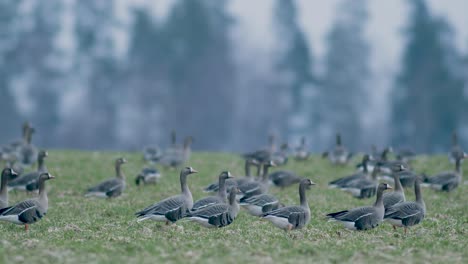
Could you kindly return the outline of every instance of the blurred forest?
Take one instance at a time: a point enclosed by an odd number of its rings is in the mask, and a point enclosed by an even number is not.
[[[417,151],[430,152],[448,150],[452,131],[459,131],[461,143],[468,144],[468,55],[458,51],[454,44],[454,30],[444,17],[434,15],[424,0],[406,1],[410,16],[403,31],[405,42],[398,72],[394,77],[391,94],[386,99],[390,108],[386,124],[378,127],[365,125],[374,98],[369,94],[378,87],[370,60],[376,50],[363,35],[369,15],[366,0],[342,0],[336,11],[335,18],[326,39],[327,50],[323,58],[318,59],[298,22],[298,6],[293,0],[274,0],[273,22],[276,39],[271,65],[262,70],[253,56],[247,64],[236,59],[239,40],[233,43],[231,31],[237,20],[228,10],[229,0],[176,0],[164,18],[157,17],[145,7],[132,7],[128,11],[131,23],[125,23],[117,13],[115,1],[1,0],[0,5],[0,112],[2,123],[0,131],[0,145],[19,137],[22,123],[29,119],[37,130],[33,140],[37,145],[52,148],[103,149],[139,149],[148,144],[168,144],[171,129],[178,131],[179,139],[190,134],[195,138],[194,149],[244,151],[267,145],[267,136],[272,133],[295,144],[305,135],[312,150],[321,151],[332,143],[336,132],[341,132],[347,145],[355,151],[369,150],[371,144],[413,147]],[[125,35],[129,42],[122,51],[118,39]]]

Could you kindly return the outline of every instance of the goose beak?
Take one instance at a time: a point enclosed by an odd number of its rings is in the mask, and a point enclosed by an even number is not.
[[[51,175],[49,175],[49,179],[55,179],[55,176]]]
[[[198,171],[193,169],[192,168],[191,173],[198,173]]]
[[[228,179],[229,178],[233,178],[232,174],[228,171],[227,174]]]
[[[388,189],[393,189],[392,186],[388,185],[387,188]]]

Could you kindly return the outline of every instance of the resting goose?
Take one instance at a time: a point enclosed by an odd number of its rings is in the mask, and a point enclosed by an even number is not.
[[[295,151],[294,156],[295,160],[299,161],[303,161],[308,159],[310,155],[310,151],[307,149],[306,138],[304,137],[302,137],[300,146],[297,147]]]
[[[395,229],[395,226],[404,227],[405,235],[407,232],[407,228],[418,224],[424,219],[426,212],[426,207],[422,195],[421,191],[420,186],[421,179],[418,177],[415,182],[414,186],[415,190],[416,202],[405,202],[399,203],[387,209],[385,216],[385,220],[392,224]]]
[[[156,221],[162,221],[167,223],[165,224],[173,223],[185,216],[187,211],[191,210],[193,206],[193,198],[191,193],[187,184],[187,176],[198,172],[191,167],[187,167],[182,170],[180,174],[181,194],[175,196],[169,197],[142,210],[136,213],[137,218],[138,218],[137,222],[143,221],[149,219]]]
[[[360,207],[348,210],[327,214],[327,217],[332,221],[338,221],[342,223],[347,229],[354,230],[366,230],[374,228],[378,226],[383,220],[385,210],[383,202],[383,192],[388,189],[392,189],[392,187],[385,183],[381,183],[378,188],[376,201],[373,206]]]
[[[328,152],[328,151],[323,153],[322,156],[324,158],[328,158],[332,164],[339,165],[346,165],[352,156],[352,153],[351,153],[342,145],[341,136],[342,135],[338,134],[336,136],[336,145],[334,149],[332,151]]]
[[[19,203],[13,206],[0,209],[0,221],[5,221],[20,225],[25,225],[25,230],[28,231],[28,225],[34,223],[38,221],[47,213],[48,207],[48,201],[47,192],[45,188],[45,181],[51,179],[56,178],[47,172],[43,173],[39,176],[39,196],[34,199],[30,199]]]
[[[290,206],[284,207],[268,212],[263,215],[263,218],[269,221],[274,225],[283,230],[288,231],[294,229],[298,229],[302,228],[309,223],[310,219],[310,210],[307,199],[305,190],[311,188],[309,187],[316,184],[309,179],[302,179],[299,185],[300,206]]]
[[[366,174],[364,177],[360,177],[354,180],[350,181],[343,185],[339,187],[339,189],[350,193],[355,197],[361,199],[373,197],[376,193],[376,190],[378,186],[377,174],[381,171],[379,166],[375,166],[373,170],[370,179]]]
[[[462,173],[461,162],[464,158],[468,157],[466,153],[462,153],[456,157],[455,166],[455,171],[445,172],[440,173],[432,177],[426,177],[422,185],[426,187],[430,187],[435,190],[449,192],[453,190],[458,187],[461,182],[462,178]]]
[[[226,189],[226,185],[225,183],[227,179],[232,178],[231,173],[228,171],[223,171],[219,176],[219,185],[218,194],[215,196],[211,196],[205,197],[197,201],[193,204],[192,211],[196,211],[204,208],[211,205],[218,204],[226,203],[227,198]],[[237,186],[232,186],[235,187]]]
[[[230,178],[225,181],[226,186],[226,190],[230,190],[230,188],[234,186],[238,186],[254,180],[251,174],[251,165],[258,165],[257,161],[253,159],[246,159],[245,162],[245,176],[243,177]],[[219,181],[218,181],[211,184],[204,188],[204,192],[217,192],[219,189]]]
[[[158,169],[146,167],[147,168],[143,168],[141,172],[136,176],[135,182],[138,187],[141,184],[156,184],[159,180],[161,178],[161,174]]]
[[[281,171],[276,171],[270,174],[269,173],[269,178],[273,185],[274,185],[283,189],[292,185],[300,182],[302,178],[292,171],[286,170],[279,170]]]
[[[394,178],[394,188],[393,192],[388,192],[384,194],[383,199],[384,206],[386,211],[391,207],[399,203],[405,202],[405,196],[404,192],[403,187],[400,181],[400,174],[404,173],[406,171],[406,167],[403,166],[405,165],[399,164],[401,165],[397,165],[392,168],[392,174]]]
[[[268,183],[268,170],[271,166],[272,167],[277,165],[272,161],[267,162],[269,163],[263,164],[263,173],[261,181],[252,181],[238,186],[242,194],[239,195],[239,199],[242,198],[247,198],[256,195],[260,194],[265,193],[268,191],[269,184]]]
[[[15,176],[17,174],[16,173],[13,169],[9,168],[6,168],[2,171],[1,176],[0,195],[0,209],[8,206],[8,193],[7,184],[10,178]]]
[[[45,164],[45,158],[48,157],[48,152],[44,150],[40,150],[37,157],[38,165],[37,171],[24,174],[8,183],[8,189],[15,190],[30,191],[30,192],[38,190],[38,182],[39,176],[43,173],[48,171],[48,170]]]
[[[123,158],[118,158],[115,162],[116,177],[104,181],[95,186],[88,189],[85,197],[111,198],[120,196],[126,188],[125,176],[121,168],[121,165],[127,163],[127,160]]]
[[[236,195],[240,190],[236,187],[232,187],[229,191],[229,195],[228,204],[222,203],[210,205],[199,210],[189,212],[187,216],[188,219],[194,222],[196,222],[207,228],[218,228],[227,226],[231,224],[235,219],[239,211],[239,205],[236,200]]]
[[[364,168],[362,172],[357,172],[351,175],[343,177],[333,181],[329,182],[329,188],[339,188],[345,186],[350,182],[363,177],[366,177],[369,173],[368,169],[367,164],[370,160],[370,156],[366,153],[363,157],[362,162],[364,165],[363,169]]]

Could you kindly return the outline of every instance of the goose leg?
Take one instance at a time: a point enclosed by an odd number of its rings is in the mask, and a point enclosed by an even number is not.
[[[392,225],[394,231],[396,231],[396,226],[394,225]]]
[[[407,227],[405,227],[404,230],[405,236],[407,233]]]
[[[28,231],[28,224],[25,224],[25,231]]]

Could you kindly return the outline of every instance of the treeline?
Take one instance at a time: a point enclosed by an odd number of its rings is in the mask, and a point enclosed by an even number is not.
[[[176,129],[181,137],[191,135],[195,138],[194,148],[214,150],[247,150],[266,144],[266,136],[271,133],[294,143],[303,135],[307,136],[312,149],[322,151],[333,139],[336,131],[343,132],[345,142],[357,151],[374,144],[410,145],[419,151],[438,151],[447,147],[453,130],[468,131],[465,87],[468,77],[468,63],[453,45],[454,32],[446,20],[433,15],[424,0],[408,1],[411,15],[405,29],[405,45],[399,73],[395,76],[394,87],[387,101],[391,107],[391,115],[386,125],[377,127],[368,124],[369,113],[373,111],[371,93],[378,89],[371,65],[372,52],[378,52],[378,48],[371,47],[364,35],[369,14],[366,0],[343,0],[336,11],[336,17],[326,39],[327,51],[324,58],[316,58],[299,24],[297,2],[289,0],[275,0],[273,11],[275,42],[274,55],[264,71],[255,57],[240,61],[236,59],[242,41],[234,41],[231,32],[237,20],[228,10],[229,0],[176,0],[164,18],[157,17],[145,7],[134,7],[128,10],[130,23],[118,12],[114,1],[76,1],[69,3],[59,0],[6,0],[0,2],[0,77],[1,115],[0,144],[18,137],[22,121],[29,120],[37,127],[37,137],[33,139],[38,145],[50,147],[94,149],[141,149],[144,145],[169,142],[169,130]],[[128,40],[125,50],[121,51],[121,43]],[[468,140],[462,133],[461,140]]]

